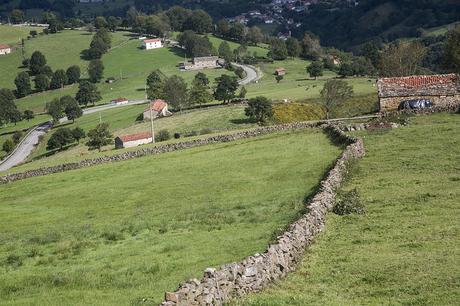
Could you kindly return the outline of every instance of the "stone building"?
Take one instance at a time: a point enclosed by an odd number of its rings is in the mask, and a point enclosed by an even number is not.
[[[460,79],[458,74],[447,74],[445,75],[428,75],[387,78],[382,78],[377,81],[378,93],[380,107],[380,111],[386,111],[398,109],[399,104],[404,101],[424,99],[429,100],[436,106],[445,106],[460,101]]]
[[[119,136],[115,138],[115,148],[119,149],[120,148],[126,148],[135,147],[144,144],[151,143],[152,141],[152,136],[151,132],[142,132],[140,133],[122,136]]]
[[[210,68],[212,69],[221,67],[221,64],[218,56],[207,56],[205,57],[197,57],[193,58],[192,62],[183,62],[179,64],[180,69],[187,70],[197,70],[201,69]]]
[[[160,117],[166,117],[172,115],[172,114],[168,109],[168,105],[165,101],[160,99],[156,99],[144,110],[143,115],[143,119],[145,120],[149,120],[150,118],[150,109],[151,107],[153,117],[154,119]]]

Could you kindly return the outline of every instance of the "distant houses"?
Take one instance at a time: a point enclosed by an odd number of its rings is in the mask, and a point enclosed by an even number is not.
[[[134,147],[145,144],[150,143],[153,141],[152,134],[151,132],[142,132],[140,133],[122,136],[119,136],[115,138],[115,148],[119,149],[122,148],[127,148]]]
[[[143,113],[143,119],[146,120],[150,120],[150,115],[151,113],[154,119],[156,118],[171,116],[172,114],[168,109],[168,105],[164,100],[158,99],[157,99],[146,108]]]
[[[130,103],[128,102],[130,101],[126,98],[119,98],[111,100],[111,104],[114,105],[122,105]]]
[[[144,39],[141,46],[143,49],[148,50],[154,49],[161,48],[163,47],[162,42],[163,41],[159,38],[154,38],[156,39]]]
[[[402,77],[382,78],[377,81],[379,102],[381,111],[385,111],[398,109],[399,105],[403,102],[414,100],[428,100],[435,106],[441,106],[448,105],[456,101],[460,101],[460,77],[456,74],[448,74],[444,75],[426,75]]]
[[[0,55],[3,55],[10,54],[12,50],[11,51],[11,46],[10,46],[6,44],[0,44]]]
[[[197,70],[209,68],[207,69],[213,69],[222,67],[222,64],[218,56],[208,56],[206,57],[197,57],[193,58],[192,62],[183,62],[179,64],[179,68],[183,70]]]

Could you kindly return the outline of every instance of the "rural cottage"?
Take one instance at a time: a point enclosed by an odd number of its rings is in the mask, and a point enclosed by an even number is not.
[[[435,105],[447,105],[456,101],[460,101],[460,82],[459,75],[453,74],[448,74],[444,75],[434,75],[412,76],[405,77],[383,78],[379,79],[377,83],[380,107],[380,111],[386,111],[398,109],[401,102],[412,100],[424,99],[429,100]]]
[[[161,39],[157,38],[158,39],[147,39],[143,40],[142,44],[142,48],[148,50],[152,49],[161,48],[162,47],[162,43]]]
[[[197,70],[201,69],[210,68],[212,69],[221,67],[221,65],[219,61],[219,57],[215,56],[207,56],[205,57],[197,57],[193,58],[192,62],[183,62],[179,64],[180,69],[187,70]]]
[[[144,144],[151,143],[152,141],[152,136],[151,132],[142,132],[140,133],[130,135],[120,136],[119,136],[115,138],[115,148],[119,149],[122,148],[126,148],[135,147]]]
[[[0,44],[0,55],[4,55],[12,53],[11,52],[11,47],[8,45],[4,44]]]
[[[152,102],[149,107],[144,110],[143,115],[143,119],[146,120],[150,119],[150,109],[151,107],[153,117],[154,119],[160,117],[164,117],[172,115],[172,113],[168,111],[168,105],[164,100],[158,99]]]

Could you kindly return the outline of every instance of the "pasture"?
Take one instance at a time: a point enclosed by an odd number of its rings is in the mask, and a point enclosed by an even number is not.
[[[0,186],[0,272],[0,291],[3,305],[16,305],[32,303],[51,305],[71,304],[76,305],[127,305],[156,304],[162,300],[164,290],[174,290],[179,282],[190,277],[200,277],[204,268],[238,260],[255,252],[263,251],[269,241],[302,211],[304,198],[311,194],[326,170],[341,152],[319,129],[273,134],[246,140],[197,148],[57,174]]]
[[[235,302],[230,305],[268,306],[274,305],[457,305],[460,298],[459,286],[460,226],[459,216],[460,180],[459,156],[460,140],[458,130],[460,114],[438,114],[411,118],[410,126],[386,132],[358,132],[364,138],[367,154],[354,168],[344,190],[357,189],[367,210],[365,215],[338,216],[330,213],[327,219],[326,230],[306,254],[297,271],[263,292]]]

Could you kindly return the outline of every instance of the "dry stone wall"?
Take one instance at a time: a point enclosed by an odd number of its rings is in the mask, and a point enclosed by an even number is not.
[[[418,96],[410,96],[392,97],[380,98],[380,109],[383,113],[383,111],[388,111],[397,110],[401,102],[411,100],[427,99],[432,101],[434,105],[442,107],[451,105],[460,102],[460,95],[444,96],[434,96],[420,95]]]
[[[288,230],[278,237],[276,243],[268,246],[267,250],[263,253],[250,256],[240,262],[223,265],[219,269],[207,268],[202,279],[192,279],[181,284],[175,292],[165,292],[165,299],[160,306],[211,305],[220,305],[232,298],[259,291],[274,281],[284,276],[295,269],[304,252],[305,248],[310,245],[317,234],[322,231],[325,225],[325,215],[334,205],[337,189],[341,184],[351,162],[364,156],[365,152],[362,139],[348,136],[336,127],[330,125],[323,127],[335,141],[347,146],[327,176],[321,183],[318,191],[307,206],[308,212],[290,226]]]

